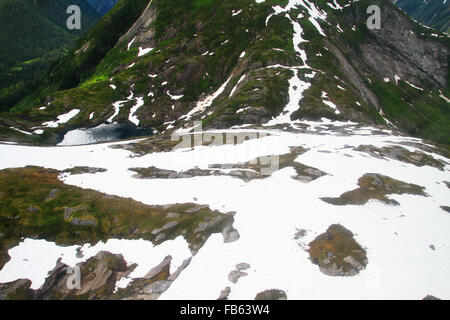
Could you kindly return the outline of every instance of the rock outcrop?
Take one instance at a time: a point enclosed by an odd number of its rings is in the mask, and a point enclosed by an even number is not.
[[[366,251],[355,241],[353,233],[342,226],[337,224],[338,225],[331,225],[326,232],[320,235],[313,241],[309,245],[308,251],[312,262],[319,266],[319,270],[323,273],[330,276],[353,276],[364,270],[368,262],[366,255]]]
[[[255,298],[255,300],[287,300],[287,295],[285,291],[277,289],[269,289],[271,290],[266,290],[257,294]]]

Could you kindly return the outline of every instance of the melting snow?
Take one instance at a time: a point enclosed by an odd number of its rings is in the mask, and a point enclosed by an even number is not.
[[[43,123],[42,126],[53,128],[59,127],[60,124],[63,124],[68,122],[69,121],[79,113],[80,111],[79,109],[75,109],[65,114],[63,114],[57,117],[58,120],[56,121],[51,121]]]
[[[138,57],[140,57],[144,55],[145,55],[153,50],[154,50],[154,48],[150,48],[142,49],[140,46],[139,49]]]
[[[137,126],[139,126],[139,122],[140,122],[136,115],[135,115],[139,108],[141,108],[144,104],[144,100],[142,97],[138,97],[135,105],[130,109],[129,120],[129,121],[133,123]]]
[[[211,106],[215,99],[222,94],[222,93],[226,88],[230,80],[232,79],[233,75],[229,77],[229,78],[218,90],[203,100],[198,102],[195,108],[194,108],[187,114],[181,117],[180,119],[184,119],[189,120],[193,115],[197,113],[202,112],[206,109]]]
[[[450,217],[438,206],[448,205],[449,189],[442,181],[450,181],[450,169],[448,164],[443,172],[427,165],[421,167],[399,161],[376,158],[355,150],[359,145],[388,146],[402,146],[411,151],[417,150],[406,143],[422,143],[420,139],[382,134],[379,129],[359,126],[349,122],[300,122],[310,128],[298,133],[266,130],[270,135],[239,144],[209,147],[200,146],[193,149],[151,154],[141,157],[130,157],[130,151],[108,148],[113,143],[71,147],[52,147],[48,148],[0,144],[0,169],[33,165],[62,170],[74,166],[106,167],[106,173],[70,175],[63,178],[66,183],[136,200],[151,205],[191,202],[194,196],[201,203],[223,212],[236,211],[234,226],[242,236],[234,243],[224,243],[221,234],[213,234],[169,289],[162,295],[161,299],[217,299],[224,286],[231,286],[230,299],[253,299],[258,292],[272,288],[286,290],[289,299],[421,299],[430,293],[445,300],[450,298],[450,280],[447,267],[450,263]],[[181,171],[196,167],[208,168],[209,164],[243,162],[261,156],[287,153],[292,146],[301,146],[310,150],[297,157],[296,161],[323,171],[329,174],[309,183],[302,183],[291,178],[295,171],[291,166],[275,172],[271,177],[246,182],[226,176],[212,176],[170,180],[160,179],[134,179],[128,168],[155,166],[159,168]],[[330,277],[321,273],[302,248],[334,223],[339,223],[355,233],[356,240],[366,249],[369,262],[367,268],[354,277]],[[75,257],[76,247],[60,247],[42,240],[25,239],[21,244],[9,251],[12,259],[0,272],[0,281],[10,281],[24,277],[32,279],[34,289],[40,285],[59,257],[72,266],[80,260]],[[320,197],[334,197],[356,188],[358,179],[368,172],[383,174],[399,180],[424,186],[429,197],[406,195],[391,195],[401,205],[389,206],[374,200],[360,206],[334,206],[321,201]],[[175,258],[174,268],[191,255],[182,237],[155,247],[144,241],[111,240],[93,247],[85,245],[82,249],[86,259],[102,249],[123,255],[128,263],[138,262],[138,267],[129,278],[142,276],[161,261],[169,253]],[[246,262],[252,266],[247,275],[236,284],[229,283],[227,276],[237,263]],[[297,228],[309,230],[305,237],[299,240],[293,240]],[[430,152],[424,152],[435,158],[448,162],[446,158]],[[239,133],[243,130],[221,130],[216,133]],[[431,243],[436,247],[435,252],[428,247]]]

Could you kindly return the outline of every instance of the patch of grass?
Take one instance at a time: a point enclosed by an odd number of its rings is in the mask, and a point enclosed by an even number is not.
[[[21,237],[29,237],[45,239],[49,241],[54,241],[60,245],[69,245],[89,243],[94,243],[112,238],[131,239],[144,239],[159,243],[183,235],[192,248],[197,248],[204,243],[211,233],[220,232],[222,226],[232,223],[233,218],[211,210],[206,206],[199,206],[195,204],[178,204],[171,206],[149,206],[133,200],[107,195],[94,191],[67,185],[58,180],[59,171],[35,167],[0,170],[0,268],[8,261],[7,250],[18,243]],[[194,232],[200,223],[208,219],[216,219],[218,223],[200,232]],[[162,230],[166,235],[158,237],[154,230],[162,228],[169,222],[174,222],[178,223],[169,230]],[[93,220],[95,224],[84,225],[71,223],[74,218],[83,221]],[[47,198],[53,189],[57,191],[53,198]],[[167,213],[177,213],[176,217],[170,217]]]

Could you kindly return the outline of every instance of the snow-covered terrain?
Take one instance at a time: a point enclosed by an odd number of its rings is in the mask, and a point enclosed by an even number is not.
[[[223,212],[236,211],[234,226],[240,233],[240,240],[225,244],[220,234],[213,234],[170,288],[162,295],[160,299],[217,299],[224,287],[231,286],[230,299],[253,299],[258,292],[274,288],[284,290],[289,299],[420,299],[430,294],[445,299],[450,299],[450,279],[447,274],[450,263],[450,215],[440,207],[449,206],[450,190],[445,183],[450,181],[448,159],[435,153],[419,139],[397,136],[386,130],[361,126],[348,122],[332,122],[324,120],[323,122],[299,122],[292,125],[292,130],[245,130],[248,134],[265,133],[258,139],[253,139],[237,145],[205,146],[150,154],[140,157],[130,157],[130,151],[109,148],[113,143],[68,147],[34,147],[6,144],[0,144],[0,169],[33,165],[62,170],[77,166],[101,167],[108,170],[102,173],[60,176],[65,183],[124,197],[130,197],[145,204],[160,205],[195,201]],[[60,255],[64,253],[63,262],[73,265],[105,249],[115,253],[122,253],[129,264],[138,262],[139,268],[129,277],[139,277],[155,266],[168,254],[174,257],[173,270],[190,255],[185,240],[179,238],[154,247],[145,241],[111,240],[107,245],[99,244],[95,247],[83,246],[82,251],[85,255],[84,259],[75,258],[76,246],[63,248],[46,241],[26,239],[17,247],[10,250],[11,259],[0,272],[0,283],[26,277],[33,279],[33,289],[40,286]],[[309,150],[297,157],[295,161],[320,170],[328,174],[308,183],[292,179],[296,172],[291,165],[275,172],[270,176],[246,182],[229,176],[208,176],[179,179],[136,179],[128,169],[135,167],[153,167],[181,171],[193,168],[208,169],[208,165],[246,162],[259,157],[286,154],[297,145]],[[354,277],[331,277],[324,274],[309,260],[308,243],[336,222],[355,233],[355,239],[367,252],[368,266]],[[425,187],[427,197],[414,195],[388,195],[398,202],[398,206],[387,205],[380,201],[372,200],[366,204],[337,206],[321,201],[321,197],[336,197],[358,187],[357,182],[365,173],[378,173],[405,182]],[[389,146],[423,153],[444,163],[444,170],[371,155],[354,149],[363,144],[379,148]],[[235,285],[227,279],[235,265],[243,262],[250,264],[247,276],[240,278]],[[238,134],[244,130],[221,130],[207,133],[211,136],[221,133]],[[307,231],[303,238],[294,238],[298,229]],[[141,248],[151,259],[142,259]]]

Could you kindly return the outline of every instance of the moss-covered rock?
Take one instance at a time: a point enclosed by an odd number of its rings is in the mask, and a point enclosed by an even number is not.
[[[269,289],[271,290],[266,290],[261,292],[256,295],[255,300],[287,300],[287,295],[285,291],[277,289]]]
[[[380,148],[374,146],[368,145],[361,145],[353,150],[366,153],[374,157],[386,159],[387,158],[404,162],[413,164],[420,167],[425,166],[429,166],[434,167],[442,171],[445,169],[446,163],[440,160],[438,160],[429,155],[422,152],[418,151],[411,152],[405,148],[398,146],[387,146]]]
[[[345,193],[337,198],[324,197],[320,199],[334,205],[361,205],[365,204],[372,199],[378,200],[391,205],[399,205],[397,201],[388,198],[387,195],[394,194],[407,194],[423,196],[428,196],[424,191],[425,188],[421,186],[413,184],[409,184],[383,175],[377,174],[369,173],[361,177],[358,182],[359,188]]]
[[[27,279],[20,279],[15,281],[7,283],[0,284],[0,300],[28,300],[33,298],[33,290],[30,289],[31,281]]]
[[[330,276],[354,276],[364,269],[368,263],[366,252],[354,239],[353,233],[342,226],[338,224],[330,226],[326,232],[316,237],[309,245],[308,251],[310,255],[310,259],[314,264],[318,265],[321,272]]]
[[[0,268],[9,260],[7,250],[18,244],[22,237],[40,238],[55,242],[59,245],[82,245],[86,243],[94,244],[101,240],[105,241],[112,238],[127,239],[145,239],[157,244],[182,236],[187,240],[192,251],[197,252],[212,233],[219,233],[225,230],[232,230],[233,216],[210,210],[208,206],[202,206],[192,203],[161,206],[149,206],[133,200],[108,195],[95,191],[67,185],[59,180],[60,171],[35,167],[0,170]],[[29,210],[34,207],[38,210]]]

